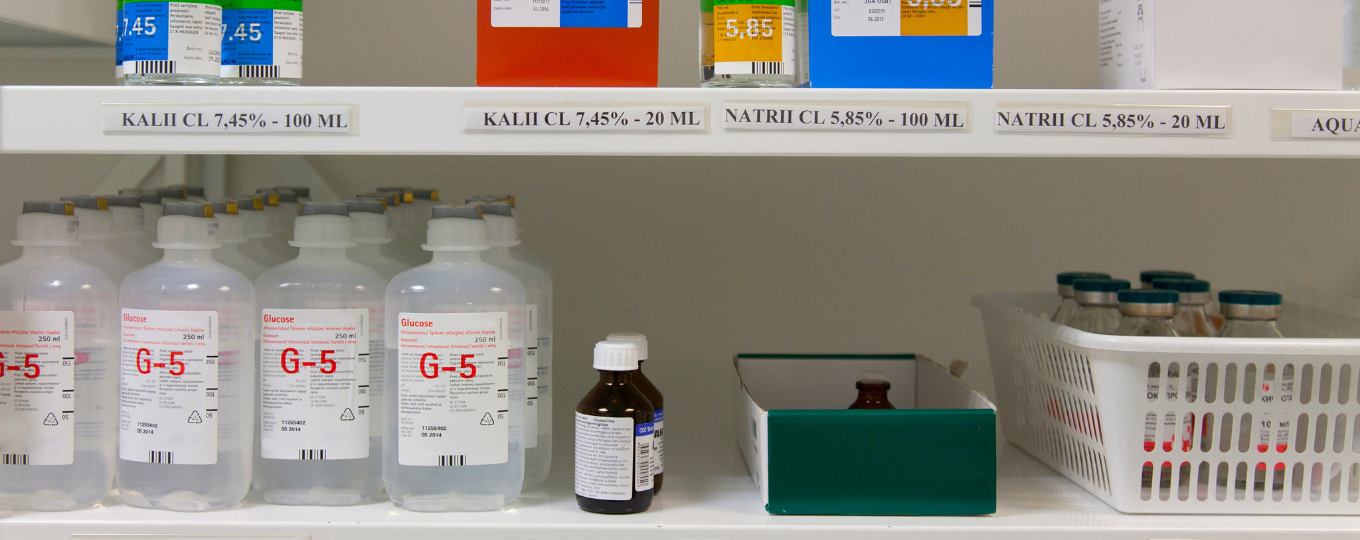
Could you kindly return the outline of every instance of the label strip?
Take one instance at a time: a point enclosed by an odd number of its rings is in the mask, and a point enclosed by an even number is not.
[[[999,103],[994,121],[998,134],[1051,134],[1232,137],[1232,108],[1227,106],[1121,105],[1029,103]]]
[[[358,105],[315,105],[293,104],[253,105],[249,104],[229,105],[118,104],[107,103],[102,106],[102,127],[105,134],[133,133],[214,134],[297,134],[358,135]]]
[[[696,103],[652,104],[522,104],[468,104],[464,110],[464,127],[466,132],[535,132],[705,132],[709,130],[707,104]]]
[[[1326,109],[1278,109],[1272,109],[1272,138],[1278,140],[1360,140],[1360,110]]]
[[[967,103],[925,103],[903,104],[848,103],[731,102],[724,104],[723,126],[726,131],[748,130],[755,131],[943,131],[968,132],[971,128],[971,105]]]

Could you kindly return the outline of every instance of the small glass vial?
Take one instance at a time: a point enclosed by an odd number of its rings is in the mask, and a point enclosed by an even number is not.
[[[1052,320],[1056,323],[1066,325],[1075,314],[1079,307],[1074,298],[1073,283],[1079,279],[1112,279],[1110,275],[1102,273],[1078,272],[1060,273],[1057,277],[1058,291],[1062,299],[1061,305]]]
[[[854,384],[859,393],[856,400],[848,409],[866,409],[875,410],[896,409],[888,399],[888,392],[892,386],[886,381],[886,377],[882,372],[865,371],[861,373],[861,380]]]
[[[654,475],[654,496],[659,494],[664,478],[664,413],[665,404],[663,395],[641,370],[642,364],[648,360],[648,342],[645,334],[628,332],[611,333],[605,340],[613,342],[627,342],[634,343],[639,351],[639,368],[633,375],[633,381],[639,390],[654,408],[654,430],[652,471]]]
[[[1169,290],[1141,289],[1139,290],[1127,290],[1118,292],[1119,308],[1122,319],[1119,327],[1115,330],[1114,335],[1149,337],[1180,337],[1174,328],[1173,319],[1176,315],[1179,293]]]
[[[1152,289],[1157,280],[1166,279],[1197,279],[1195,274],[1187,272],[1171,270],[1153,270],[1140,272],[1140,288],[1145,289]]]
[[[701,0],[701,31],[702,87],[804,87],[809,82],[808,63],[807,0]]]
[[[1078,330],[1100,334],[1110,334],[1117,330],[1122,319],[1119,309],[1118,292],[1129,289],[1131,284],[1127,280],[1105,279],[1077,280],[1073,283],[1074,297],[1079,307],[1068,326]]]
[[[1263,291],[1224,291],[1219,293],[1219,301],[1226,321],[1218,337],[1247,338],[1284,338],[1276,323],[1282,312],[1282,294]]]
[[[1205,308],[1210,299],[1210,283],[1202,280],[1178,279],[1158,279],[1154,285],[1155,289],[1172,290],[1179,293],[1179,300],[1173,323],[1178,334],[1183,337],[1216,337],[1219,331]]]
[[[303,0],[225,0],[223,14],[222,63],[220,71],[222,85],[296,86],[301,84],[303,63]]]
[[[575,493],[579,508],[588,512],[604,514],[630,514],[646,511],[651,505],[654,493],[651,460],[654,426],[654,409],[633,382],[638,367],[639,353],[634,343],[605,341],[597,344],[594,353],[594,366],[600,373],[599,381],[577,406],[575,412]]]
[[[148,1],[124,2],[121,21],[123,84],[130,86],[165,85],[218,85],[221,68],[222,44],[222,0],[181,0],[176,2],[160,1]]]

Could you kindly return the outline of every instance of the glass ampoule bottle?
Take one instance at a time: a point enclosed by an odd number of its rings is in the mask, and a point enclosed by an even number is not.
[[[1118,293],[1119,307],[1122,320],[1113,335],[1149,337],[1180,337],[1174,328],[1173,319],[1176,315],[1179,294],[1174,291],[1153,289],[1124,290]]]
[[[651,506],[654,494],[651,452],[654,436],[654,408],[634,383],[633,378],[638,368],[639,351],[634,343],[605,341],[597,344],[594,353],[594,366],[600,373],[599,381],[575,408],[575,493],[578,505],[584,511],[603,514],[631,514],[645,511]]]
[[[1052,320],[1056,323],[1064,325],[1069,323],[1079,307],[1074,297],[1073,283],[1078,279],[1112,279],[1110,275],[1102,273],[1082,272],[1069,272],[1059,274],[1057,278],[1058,292],[1063,299]]]
[[[1277,322],[1282,312],[1282,295],[1273,292],[1236,290],[1219,292],[1219,299],[1225,323],[1218,337],[1243,338],[1284,338],[1278,326]]]
[[[856,382],[855,386],[858,391],[858,396],[855,402],[850,405],[849,409],[860,409],[877,410],[896,409],[888,399],[888,392],[891,386],[882,372],[864,371],[861,374],[861,380]]]
[[[1206,306],[1209,302],[1211,285],[1208,281],[1187,279],[1158,279],[1154,285],[1155,289],[1175,291],[1179,293],[1179,300],[1173,323],[1178,334],[1183,337],[1216,337],[1219,331],[1207,312]]]
[[[1080,306],[1068,326],[1082,331],[1100,334],[1110,334],[1117,330],[1122,319],[1119,309],[1118,293],[1123,290],[1128,290],[1131,284],[1127,280],[1105,279],[1078,280],[1073,283],[1075,299]]]
[[[702,87],[798,87],[808,84],[808,0],[701,0],[701,43]]]

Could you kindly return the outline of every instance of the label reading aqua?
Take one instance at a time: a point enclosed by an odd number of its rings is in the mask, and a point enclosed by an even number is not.
[[[226,0],[223,18],[223,28],[221,77],[226,78],[302,79],[303,49],[303,4],[301,0]]]
[[[222,9],[219,1],[161,2],[153,1],[125,0],[121,23],[122,37],[122,58],[125,76],[180,75],[218,76],[220,71],[222,40]]]
[[[493,27],[549,27],[572,28],[638,28],[642,26],[643,0],[491,0],[491,23]]]

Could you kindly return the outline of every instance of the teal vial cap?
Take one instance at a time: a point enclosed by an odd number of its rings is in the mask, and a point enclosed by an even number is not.
[[[1283,298],[1281,294],[1273,292],[1263,291],[1235,290],[1233,291],[1224,291],[1219,293],[1219,302],[1225,304],[1263,306],[1281,306]]]
[[[1111,275],[1103,273],[1085,272],[1066,272],[1057,275],[1057,285],[1068,286],[1073,285],[1076,280],[1083,279],[1112,279]]]
[[[1115,293],[1130,289],[1131,285],[1129,281],[1118,279],[1078,279],[1073,284],[1074,290],[1078,292],[1098,292]]]
[[[1120,303],[1137,304],[1175,304],[1179,302],[1179,293],[1171,290],[1149,289],[1141,290],[1123,290],[1118,293],[1118,299]]]
[[[1153,282],[1153,287],[1156,289],[1176,291],[1182,293],[1209,293],[1211,285],[1208,281],[1193,279],[1159,279]]]
[[[1187,272],[1170,270],[1152,270],[1140,272],[1140,283],[1154,284],[1157,279],[1194,279],[1198,278],[1195,274]]]

